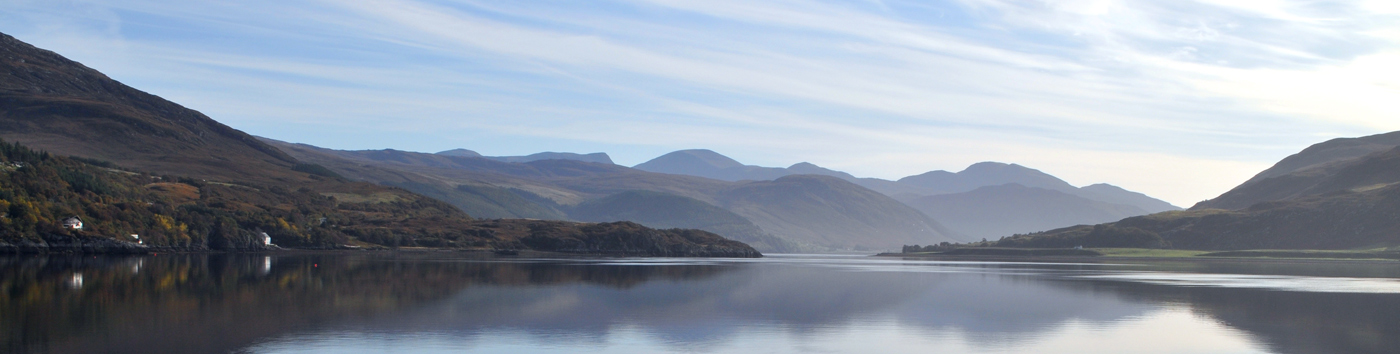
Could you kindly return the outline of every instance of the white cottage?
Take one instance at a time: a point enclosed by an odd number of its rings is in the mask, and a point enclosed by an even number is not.
[[[264,232],[260,234],[261,239],[264,244],[264,246],[273,246],[272,242],[271,241],[271,237],[266,233]]]
[[[75,216],[63,220],[63,227],[69,229],[75,230],[79,230],[83,229],[83,224],[80,218]]]

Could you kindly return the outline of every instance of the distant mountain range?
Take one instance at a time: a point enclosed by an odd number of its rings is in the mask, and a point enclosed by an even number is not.
[[[635,166],[639,170],[664,173],[696,176],[729,181],[765,181],[793,175],[824,175],[838,178],[893,197],[941,222],[955,233],[970,239],[1025,233],[1081,224],[1094,224],[1157,212],[1181,209],[1166,202],[1107,184],[1099,184],[1078,188],[1060,179],[1037,170],[1018,165],[993,162],[977,163],[960,172],[933,171],[892,181],[873,178],[857,178],[848,173],[828,169],[805,162],[783,168],[746,165],[711,150],[696,149],[672,152]]]
[[[757,231],[735,224],[695,226],[753,244],[763,251],[828,251],[881,249],[900,245],[965,241],[1086,224],[1092,224],[1179,208],[1145,195],[1102,184],[1078,188],[1048,174],[1018,165],[990,162],[978,163],[961,172],[935,171],[894,181],[854,176],[807,163],[781,168],[746,165],[710,150],[685,150],[673,152],[630,168],[615,165],[603,154],[544,153],[521,157],[486,157],[464,148],[431,154],[392,150],[340,151],[278,141],[264,140],[300,160],[314,162],[349,178],[400,187],[446,201],[474,215],[485,217],[519,217],[577,221],[628,220],[655,227],[700,225],[699,220],[716,219],[718,210],[737,215],[756,227]],[[649,191],[687,200],[660,204],[661,196],[628,194],[639,191]],[[642,204],[654,209],[651,214],[636,213]],[[584,211],[591,206],[601,211]]]
[[[1314,145],[1277,163],[1248,181],[1216,198],[1199,203],[1189,210],[1160,213],[1130,218],[1106,224],[1065,228],[1010,238],[997,243],[1004,246],[1066,247],[1078,245],[1095,246],[1168,247],[1175,248],[1223,250],[1248,249],[1374,249],[1400,246],[1400,169],[1400,131],[1366,137],[1336,139]]]
[[[562,152],[544,152],[523,156],[484,156],[474,151],[460,148],[436,153],[439,155],[461,157],[478,157],[503,162],[522,163],[543,160],[549,160],[553,159],[562,160],[569,160],[609,164],[614,164],[610,157],[605,153],[596,153],[582,154]]]
[[[738,215],[763,231],[754,232],[738,223],[697,227],[756,245],[761,251],[814,252],[892,249],[903,244],[949,242],[965,240],[933,219],[896,200],[838,178],[793,176],[772,181],[728,181],[684,175],[654,173],[617,165],[561,159],[539,160],[516,164],[479,157],[456,156],[389,150],[343,151],[265,140],[300,160],[315,162],[350,178],[400,187],[442,199],[480,217],[524,217],[570,220],[630,220],[654,227],[703,224],[702,220],[725,218],[717,210]],[[657,193],[664,194],[674,203],[659,203]],[[580,211],[588,205],[607,207],[591,211]],[[665,208],[641,215],[638,209]],[[654,194],[630,195],[626,194],[643,190]]]

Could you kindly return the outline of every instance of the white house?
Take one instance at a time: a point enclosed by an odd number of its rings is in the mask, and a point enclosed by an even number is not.
[[[83,229],[83,223],[78,217],[74,216],[63,220],[63,227],[68,229],[79,230]]]
[[[271,237],[265,232],[264,232],[260,234],[260,236],[264,244],[264,246],[272,246]]]

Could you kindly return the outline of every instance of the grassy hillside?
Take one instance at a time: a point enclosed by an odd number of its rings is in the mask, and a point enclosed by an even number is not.
[[[1400,131],[1361,138],[1336,139],[1314,145],[1281,161],[1271,168],[1216,198],[1199,203],[1192,209],[1242,209],[1261,202],[1278,201],[1353,189],[1373,188],[1392,183],[1400,182],[1400,153],[1396,146],[1400,141]]]
[[[7,35],[0,35],[0,95],[0,138],[60,155],[79,156],[113,162],[121,166],[154,173],[180,175],[203,179],[227,181],[251,181],[261,183],[308,183],[305,174],[290,170],[297,161],[282,152],[242,132],[219,123],[200,113],[119,83],[94,70],[49,51],[36,48]]]
[[[1285,201],[1261,203],[1244,210],[1209,209],[1167,212],[1125,219],[1117,222],[1092,226],[1079,226],[1005,238],[996,245],[1008,247],[1067,247],[1079,245],[1087,247],[1167,247],[1179,249],[1219,250],[1272,249],[1368,249],[1400,246],[1400,184],[1363,191],[1345,191]]]

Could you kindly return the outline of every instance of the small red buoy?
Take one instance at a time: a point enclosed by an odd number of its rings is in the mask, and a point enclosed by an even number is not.
[[[313,264],[313,267],[318,267],[318,264]]]

